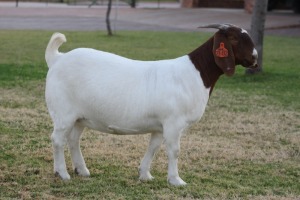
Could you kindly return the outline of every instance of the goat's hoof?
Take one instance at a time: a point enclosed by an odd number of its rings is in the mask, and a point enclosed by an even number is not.
[[[90,174],[89,170],[85,167],[83,168],[75,168],[74,171],[76,175],[77,173],[77,175],[86,177],[90,176]]]
[[[172,177],[168,178],[168,182],[172,185],[175,186],[183,186],[187,184],[187,183],[183,181],[180,177]]]
[[[154,179],[154,177],[149,173],[151,172],[148,172],[144,173],[140,173],[140,175],[139,180],[144,181],[150,181]]]
[[[55,176],[59,177],[63,180],[70,180],[71,177],[70,176],[68,173],[60,173],[57,171],[55,171]]]

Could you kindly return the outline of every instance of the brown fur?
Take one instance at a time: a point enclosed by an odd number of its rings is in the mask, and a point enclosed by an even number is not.
[[[201,77],[206,88],[210,88],[210,93],[211,93],[215,84],[218,79],[224,72],[219,68],[215,62],[213,52],[212,54],[213,48],[213,44],[214,38],[212,37],[205,43],[199,47],[189,54],[189,56],[192,62],[200,73]]]
[[[254,45],[250,37],[247,33],[242,33],[242,29],[235,27],[231,27],[226,30],[220,30],[211,38],[205,43],[190,53],[188,54],[192,62],[200,73],[202,79],[205,87],[210,88],[210,95],[212,91],[216,82],[220,76],[224,73],[229,76],[233,75],[235,71],[235,66],[239,64],[245,67],[250,67],[252,63],[253,65],[254,59],[252,55]],[[228,55],[221,57],[216,54],[217,49],[220,48],[221,42],[228,53]]]

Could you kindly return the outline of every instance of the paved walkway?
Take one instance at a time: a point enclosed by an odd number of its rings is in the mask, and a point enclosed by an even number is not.
[[[114,30],[145,30],[162,31],[166,30],[171,31],[199,31],[198,26],[210,23],[232,23],[249,30],[250,28],[251,15],[246,13],[241,9],[226,9],[200,8],[192,9],[180,8],[179,3],[139,3],[134,10],[124,3],[119,3],[119,6],[114,5],[111,14],[111,21]],[[18,8],[15,7],[15,3],[4,2],[0,2],[0,29],[23,30],[51,30],[55,31],[68,30],[106,30],[105,18],[106,10],[106,5],[99,5],[88,8],[88,2],[84,5],[72,5],[48,3],[32,3],[20,2]],[[300,36],[300,15],[295,14],[290,11],[277,11],[268,13],[266,23],[267,34],[291,36]],[[215,31],[210,29],[205,30],[200,31]]]

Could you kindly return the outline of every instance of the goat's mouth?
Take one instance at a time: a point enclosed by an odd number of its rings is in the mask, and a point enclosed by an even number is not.
[[[246,60],[245,60],[240,64],[243,66],[247,68],[249,68],[254,69],[258,67],[257,61],[251,62],[250,62]]]
[[[254,63],[254,64],[246,68],[248,68],[253,69],[258,68],[258,64],[256,63]]]

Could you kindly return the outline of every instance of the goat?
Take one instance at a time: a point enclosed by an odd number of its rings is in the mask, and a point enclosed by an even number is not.
[[[64,146],[67,141],[70,150],[73,168],[78,175],[85,176],[90,176],[80,149],[80,138],[85,126],[106,133],[122,135],[151,133],[149,146],[140,164],[139,175],[139,180],[149,180],[154,179],[150,173],[150,166],[154,156],[164,140],[166,145],[168,158],[168,182],[172,185],[185,185],[186,183],[179,177],[177,164],[180,148],[180,139],[184,131],[192,124],[199,121],[203,114],[210,95],[218,78],[223,74],[230,76],[234,74],[236,65],[253,68],[257,67],[257,52],[251,39],[246,31],[236,26],[228,24],[210,24],[199,28],[215,28],[219,30],[208,41],[187,55],[173,59],[154,61],[141,61],[125,58],[114,54],[87,48],[79,48],[66,53],[60,53],[58,49],[66,39],[64,35],[60,33],[53,34],[46,49],[45,57],[49,69],[47,76],[45,93],[47,106],[54,125],[54,130],[51,136],[54,158],[54,172],[65,180],[71,179],[66,168],[64,153]]]

